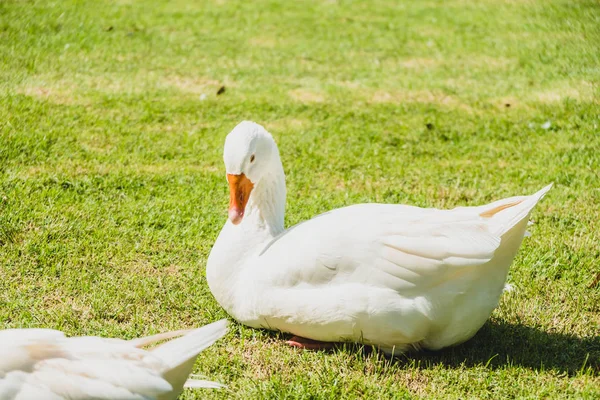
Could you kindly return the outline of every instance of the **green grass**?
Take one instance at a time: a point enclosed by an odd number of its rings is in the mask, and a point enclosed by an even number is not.
[[[264,124],[277,139],[288,178],[288,226],[332,208],[360,202],[405,203],[428,207],[475,205],[512,195],[532,193],[552,181],[556,186],[534,211],[531,237],[526,239],[508,277],[517,290],[505,294],[490,320],[470,342],[436,353],[410,354],[395,360],[353,346],[330,353],[301,353],[283,345],[284,335],[234,325],[226,338],[204,353],[196,372],[230,385],[227,392],[186,392],[184,398],[478,398],[598,398],[600,394],[600,285],[595,279],[600,270],[600,5],[596,0],[308,1],[39,1],[1,0],[0,10],[0,327],[50,327],[78,334],[133,337],[171,329],[201,325],[226,316],[207,289],[204,268],[211,246],[226,218],[227,190],[221,156],[224,137],[243,118]]]

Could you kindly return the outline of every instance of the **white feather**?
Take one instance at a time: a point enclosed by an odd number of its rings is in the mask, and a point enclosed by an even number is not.
[[[0,331],[0,400],[50,399],[65,400],[103,399],[120,400],[175,399],[181,392],[199,353],[225,334],[227,322],[223,320],[195,330],[170,332],[130,341],[92,337],[80,337],[68,338],[58,331],[35,329],[17,329]],[[150,350],[144,350],[139,347],[184,334],[180,337]],[[221,387],[217,383],[203,387]]]

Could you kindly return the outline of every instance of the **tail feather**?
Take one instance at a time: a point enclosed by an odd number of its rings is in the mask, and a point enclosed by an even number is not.
[[[493,233],[501,236],[509,231],[522,220],[528,217],[534,207],[552,187],[553,183],[545,187],[534,194],[530,196],[523,197],[517,200],[511,198],[511,201],[504,204],[497,205],[493,208],[485,211],[480,214],[483,217],[490,218],[497,221],[494,225]]]
[[[522,198],[516,200],[507,202],[499,205],[493,208],[487,210],[481,213],[480,212],[480,216],[486,218],[490,218],[497,214],[498,213],[504,210],[515,206],[521,203],[526,199]]]
[[[170,368],[174,368],[193,357],[195,358],[200,352],[211,345],[217,340],[226,334],[227,330],[227,320],[224,319],[194,330],[182,337],[168,342],[161,345],[152,350],[153,354],[158,357]]]
[[[224,319],[194,330],[184,336],[161,345],[152,350],[152,354],[156,356],[162,360],[165,366],[163,376],[172,386],[174,390],[167,398],[172,398],[180,393],[187,379],[191,372],[198,354],[227,333],[227,320]]]
[[[198,379],[196,375],[191,375],[192,379],[188,379],[183,387],[188,388],[208,388],[217,389],[226,388],[227,386],[220,383],[201,379]]]
[[[134,339],[128,341],[134,345],[134,346],[139,348],[154,344],[160,341],[165,340],[171,339],[182,336],[192,331],[191,329],[183,329],[185,330],[180,330],[162,333],[150,336]]]

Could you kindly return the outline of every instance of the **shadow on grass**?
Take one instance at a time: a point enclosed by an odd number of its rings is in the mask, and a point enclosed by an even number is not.
[[[485,366],[492,369],[501,368],[507,366],[518,366],[534,370],[554,370],[562,374],[572,375],[591,366],[594,374],[600,373],[600,337],[579,338],[571,335],[556,333],[549,333],[539,329],[517,324],[495,321],[488,321],[472,339],[458,346],[435,351],[410,352],[396,357],[393,362],[400,365],[410,363],[422,368],[432,368],[439,365],[448,368],[471,367],[478,367]],[[338,344],[332,351],[351,351],[369,353],[373,351],[369,346],[346,344]],[[282,339],[288,335],[273,333]]]
[[[465,366],[469,367],[486,366],[493,369],[508,366],[519,366],[533,370],[550,369],[569,375],[574,375],[579,371],[588,367],[592,368],[596,374],[600,371],[600,336],[581,338],[567,334],[549,333],[539,329],[517,324],[494,321],[488,321],[476,335],[470,340],[461,345],[435,352],[429,351],[405,355],[400,359],[412,358],[416,362],[420,362],[422,367],[432,367],[438,365],[453,367]]]

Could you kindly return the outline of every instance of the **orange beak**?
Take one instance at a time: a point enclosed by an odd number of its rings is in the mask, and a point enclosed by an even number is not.
[[[228,212],[229,219],[235,226],[242,221],[247,203],[251,192],[253,189],[253,184],[243,173],[238,175],[231,174],[227,174],[227,178],[229,185],[230,191],[229,214]]]

